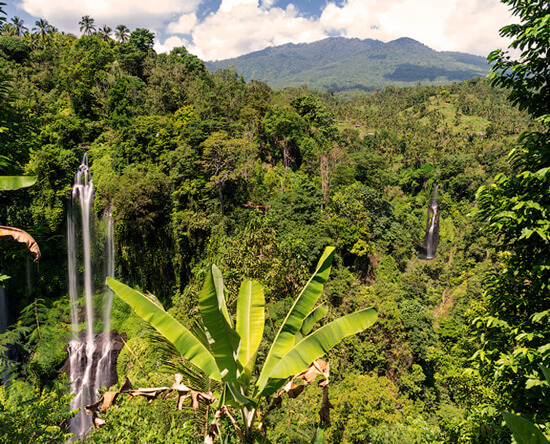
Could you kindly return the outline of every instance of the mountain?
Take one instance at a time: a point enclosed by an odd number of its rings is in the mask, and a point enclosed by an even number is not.
[[[400,86],[413,86],[419,84],[432,84],[439,85],[486,75],[489,71],[489,65],[484,57],[456,52],[438,52],[415,40],[408,38],[402,38],[385,43],[378,40],[335,37],[307,44],[287,44],[274,47],[270,47],[235,58],[205,63],[211,71],[233,66],[248,81],[253,79],[265,82],[275,89],[305,85],[318,89],[332,88],[336,91],[357,90],[371,91],[391,85]]]

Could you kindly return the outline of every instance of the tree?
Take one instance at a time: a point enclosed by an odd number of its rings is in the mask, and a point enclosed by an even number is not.
[[[155,34],[147,29],[142,28],[138,28],[132,32],[128,40],[128,44],[131,45],[141,51],[147,52],[153,48],[154,42]]]
[[[42,42],[44,42],[50,32],[51,27],[48,21],[41,18],[39,20],[35,21],[35,25],[37,26],[32,29],[32,30],[39,35],[40,38]]]
[[[98,32],[101,37],[104,41],[108,41],[112,32],[112,30],[109,26],[105,25],[103,25],[99,30]]]
[[[226,133],[220,133],[216,132],[211,135],[201,145],[203,149],[203,157],[202,164],[205,171],[212,174],[211,180],[218,189],[222,215],[225,214],[225,210],[223,194],[224,185],[230,180],[235,179],[237,175],[236,169],[239,158],[239,153],[242,153],[243,147],[247,145],[247,141],[240,139],[229,139]]]
[[[155,302],[148,297],[113,279],[108,278],[108,284],[116,294],[132,307],[137,314],[152,325],[161,335],[165,336],[188,361],[199,368],[209,378],[221,384],[219,392],[214,395],[218,400],[213,421],[204,442],[211,443],[221,434],[219,421],[222,416],[229,416],[242,444],[257,440],[261,442],[265,439],[265,422],[269,413],[280,404],[282,394],[287,393],[294,397],[300,394],[304,386],[299,386],[294,383],[302,380],[304,384],[313,382],[318,374],[323,376],[323,401],[321,410],[322,422],[327,421],[330,404],[328,400],[328,366],[318,359],[346,337],[362,331],[376,322],[377,312],[373,309],[364,309],[337,319],[312,332],[314,325],[327,313],[326,306],[315,307],[330,272],[334,249],[330,246],[324,252],[313,275],[297,298],[278,331],[255,382],[251,384],[257,355],[262,340],[265,316],[264,309],[265,302],[263,288],[257,281],[245,280],[241,285],[237,302],[236,325],[226,306],[227,295],[220,270],[214,265],[208,267],[205,282],[199,297],[199,305],[204,329],[192,332],[169,315]],[[242,420],[239,424],[230,412],[234,409],[240,411]],[[113,395],[105,395],[102,400],[108,408]],[[191,388],[172,386],[177,390],[189,393]],[[97,413],[101,402],[89,407]],[[213,401],[211,394],[206,394],[208,403]]]
[[[126,43],[130,34],[130,31],[128,27],[122,24],[119,24],[115,29],[115,36],[118,42],[121,43]]]
[[[118,48],[117,58],[121,66],[131,75],[137,76],[141,78],[143,77],[145,59],[153,50],[153,48],[155,34],[146,29],[139,28],[131,33],[127,43],[122,43]]]
[[[24,20],[16,16],[15,16],[11,19],[13,26],[14,26],[16,35],[19,36],[23,35],[25,31],[29,30],[28,29],[24,24]]]
[[[284,171],[284,175],[282,183],[282,191],[286,192],[286,186],[288,170],[292,163],[296,161],[299,163],[300,152],[299,148],[301,140],[304,136],[306,125],[305,121],[294,110],[280,107],[273,107],[268,110],[262,121],[262,130],[270,144],[275,148],[272,157],[282,157],[282,162]]]
[[[78,23],[80,26],[80,32],[81,30],[83,36],[90,35],[94,34],[95,28],[94,24],[95,20],[88,15],[86,15],[82,17],[82,18]]]
[[[307,94],[294,99],[291,103],[298,113],[301,116],[308,122],[310,135],[315,141],[315,157],[319,159],[319,169],[321,180],[324,201],[325,205],[328,203],[333,176],[336,168],[344,162],[345,156],[345,152],[337,146],[336,141],[337,130],[335,124],[333,116],[322,102],[311,94]]]
[[[478,193],[479,208],[477,214],[499,241],[493,245],[497,253],[495,268],[485,279],[486,299],[485,313],[474,321],[474,327],[480,342],[480,348],[476,353],[482,374],[492,379],[495,390],[501,398],[501,408],[511,409],[535,417],[547,418],[550,411],[550,405],[544,398],[543,382],[538,371],[537,364],[550,365],[550,295],[548,287],[550,280],[550,84],[548,74],[550,63],[548,58],[550,35],[548,4],[546,0],[525,2],[517,0],[503,0],[520,22],[501,28],[501,35],[514,39],[510,47],[521,51],[517,61],[501,50],[493,51],[488,58],[494,63],[491,83],[510,89],[510,101],[527,111],[541,123],[541,130],[523,133],[518,140],[519,146],[512,150],[509,157],[512,169],[510,175],[498,174],[491,186],[481,187]]]

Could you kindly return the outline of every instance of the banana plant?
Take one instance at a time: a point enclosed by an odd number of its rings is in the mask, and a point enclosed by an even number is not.
[[[25,244],[29,250],[34,256],[36,262],[40,259],[41,253],[38,245],[34,238],[26,232],[17,228],[6,226],[0,226],[0,239],[10,239],[17,242]],[[15,190],[31,186],[36,182],[36,177],[30,176],[0,176],[0,191]]]
[[[504,411],[503,416],[507,425],[512,432],[515,440],[517,444],[550,444],[550,442],[537,426],[523,417]],[[550,385],[550,368],[544,366],[539,364],[545,378],[547,384]]]
[[[323,388],[324,407],[328,415],[328,365],[319,359],[344,338],[359,333],[374,324],[377,319],[377,310],[370,308],[346,315],[314,330],[315,325],[328,312],[326,304],[316,306],[330,272],[334,251],[334,247],[327,247],[319,261],[315,271],[295,301],[279,329],[261,368],[256,368],[256,356],[263,336],[265,316],[265,300],[262,286],[256,280],[245,280],[241,285],[237,301],[235,323],[226,306],[227,295],[220,270],[214,264],[208,268],[203,288],[199,296],[199,305],[204,331],[196,335],[167,313],[154,299],[139,292],[112,278],[107,278],[107,285],[142,318],[173,344],[182,356],[202,370],[207,377],[219,382],[223,388],[215,397],[219,400],[216,415],[204,442],[212,444],[218,435],[215,427],[220,416],[229,415],[242,443],[265,440],[265,419],[283,393],[295,396],[301,392],[295,381],[313,382],[318,374],[324,375]],[[240,410],[242,421],[240,425],[230,414],[230,408]]]

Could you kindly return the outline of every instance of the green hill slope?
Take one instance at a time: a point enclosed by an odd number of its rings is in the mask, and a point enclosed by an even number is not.
[[[438,52],[410,38],[402,38],[386,43],[376,40],[339,38],[330,38],[309,44],[288,44],[276,47],[271,47],[236,58],[205,63],[211,71],[233,66],[247,81],[253,79],[262,81],[277,89],[305,85],[317,89],[331,88],[336,91],[357,90],[373,91],[390,85],[403,86],[411,86],[419,84],[430,84],[439,85],[486,75],[489,67],[485,58],[468,54],[453,52]]]

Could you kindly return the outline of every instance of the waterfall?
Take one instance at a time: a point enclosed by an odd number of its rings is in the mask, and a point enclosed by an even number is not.
[[[108,287],[106,290],[106,299],[104,303],[103,318],[103,331],[101,357],[98,363],[96,371],[96,382],[98,387],[103,385],[107,387],[111,385],[111,355],[112,347],[110,321],[113,297],[113,293]],[[114,277],[114,226],[111,215],[111,207],[104,213],[105,229],[105,275],[109,277]]]
[[[428,220],[425,239],[424,238],[425,259],[431,259],[435,258],[436,252],[439,242],[439,204],[437,200],[438,184],[436,184],[430,201],[428,207]]]
[[[91,425],[91,417],[85,414],[84,407],[95,400],[100,385],[111,385],[110,376],[110,354],[111,350],[110,331],[110,315],[112,303],[112,293],[107,292],[104,303],[103,320],[104,332],[100,341],[94,331],[95,315],[93,299],[92,243],[95,225],[95,216],[93,211],[94,195],[93,181],[89,169],[86,153],[75,175],[68,209],[67,226],[69,293],[71,308],[72,337],[69,343],[69,376],[72,391],[75,395],[71,402],[71,409],[81,409],[77,415],[71,419],[70,428],[77,438],[84,437]],[[106,274],[112,276],[114,272],[114,240],[112,222],[109,214],[106,219],[105,248]],[[84,298],[85,330],[83,335],[81,332],[81,317],[79,299],[79,286],[83,287]]]
[[[6,331],[8,324],[8,318],[7,305],[6,296],[4,288],[0,285],[0,333],[2,333]]]

